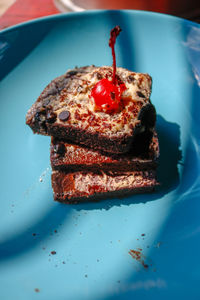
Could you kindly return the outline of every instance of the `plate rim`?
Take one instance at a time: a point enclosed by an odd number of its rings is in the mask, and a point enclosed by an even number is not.
[[[107,9],[109,10],[99,9],[95,9],[97,10],[88,10],[80,12],[72,12],[60,13],[41,17],[27,21],[22,22],[18,24],[13,25],[3,29],[0,32],[0,36],[5,33],[22,28],[28,26],[40,23],[44,23],[50,21],[55,21],[64,19],[73,18],[84,15],[106,14],[115,14],[119,13],[137,15],[145,15],[160,18],[165,18],[171,20],[180,21],[184,23],[188,23],[190,25],[196,26],[200,28],[200,24],[190,20],[177,16],[169,14],[163,13],[144,10],[120,9],[122,10]]]

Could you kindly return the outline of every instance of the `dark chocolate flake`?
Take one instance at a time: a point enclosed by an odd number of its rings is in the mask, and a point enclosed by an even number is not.
[[[70,76],[74,76],[75,75],[79,72],[75,70],[72,70],[66,73],[70,75]]]
[[[56,120],[57,116],[54,112],[50,111],[48,111],[46,117],[47,122],[50,123],[54,123]]]
[[[58,143],[60,144],[56,144],[54,147],[54,152],[58,153],[56,154],[64,155],[65,153],[65,149],[66,151],[65,146],[63,143]]]
[[[41,113],[40,112],[36,112],[34,117],[36,122],[40,122],[41,120]]]
[[[141,91],[137,91],[137,95],[142,98],[145,98],[145,96]]]
[[[135,79],[133,75],[129,75],[127,78],[128,83],[131,83],[135,81]]]
[[[70,116],[70,112],[66,110],[67,111],[62,111],[58,116],[58,118],[62,121],[67,121],[68,120]]]
[[[42,93],[41,98],[44,99],[50,96],[56,95],[58,92],[58,90],[55,83],[53,83],[46,89],[44,89],[46,90]]]
[[[98,80],[101,80],[102,79],[102,75],[98,72],[96,72],[96,76]]]
[[[39,108],[39,112],[41,115],[45,115],[46,113],[46,108],[42,106],[42,107]]]

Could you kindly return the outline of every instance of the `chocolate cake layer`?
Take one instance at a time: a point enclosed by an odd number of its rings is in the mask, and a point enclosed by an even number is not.
[[[111,197],[125,196],[128,194],[141,193],[148,192],[152,192],[158,184],[155,177],[155,171],[151,170],[147,171],[141,171],[118,173],[116,174],[111,172],[109,173],[101,172],[97,173],[89,172],[88,173],[84,172],[65,173],[58,171],[52,171],[52,186],[54,194],[54,200],[65,203],[76,203],[84,201],[94,201],[102,198]]]
[[[77,145],[66,143],[62,141],[52,137],[51,146],[50,157],[51,161],[51,165],[53,169],[67,172],[84,171],[96,171],[101,169],[103,171],[125,171],[148,170],[155,169],[157,166],[159,154],[159,145],[157,135],[154,131],[154,135],[149,145],[148,149],[144,149],[144,142],[145,136],[142,137],[142,139],[138,140],[137,145],[134,149],[134,151],[130,151],[129,153],[120,155],[109,155],[98,151],[94,151],[85,147],[81,147]]]
[[[151,138],[156,119],[156,114],[155,109],[150,100],[152,79],[148,74],[137,73],[121,68],[117,68],[117,77],[119,81],[124,83],[126,87],[121,96],[121,101],[120,110],[114,113],[107,113],[102,111],[96,110],[95,102],[91,94],[92,89],[100,79],[105,78],[112,80],[112,67],[104,67],[86,66],[88,67],[77,68],[70,70],[65,74],[55,79],[46,87],[37,100],[28,111],[26,118],[26,122],[32,129],[36,133],[49,135],[97,150],[101,150],[111,153],[123,153],[128,152],[135,143],[136,135],[146,132]]]

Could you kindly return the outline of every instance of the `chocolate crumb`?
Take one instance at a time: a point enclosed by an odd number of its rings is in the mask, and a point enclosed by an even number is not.
[[[32,236],[36,236],[37,234],[36,233],[32,233]]]
[[[66,110],[66,111],[59,112],[61,113],[58,115],[58,118],[62,121],[67,121],[69,119],[70,113],[70,112]]]
[[[35,292],[38,292],[36,293],[40,292],[39,288],[35,288],[35,290],[34,288]]]
[[[128,253],[132,256],[132,258],[141,263],[141,265],[145,268],[143,269],[148,269],[149,267],[149,265],[144,261],[146,260],[143,254],[142,255],[142,250],[141,248],[137,248],[137,250],[135,250],[131,249]]]
[[[96,72],[94,74],[98,80],[101,80],[103,78],[101,74],[102,73]]]
[[[54,255],[56,254],[56,251],[51,251],[51,254]]]
[[[64,261],[61,263],[66,264],[66,262]]]
[[[143,262],[145,261],[142,261],[142,264],[145,269],[148,269],[150,267],[148,265]]]
[[[57,233],[57,230],[54,230],[54,233]]]
[[[160,242],[158,242],[155,246],[156,248],[160,248],[160,247],[162,243]]]
[[[144,232],[142,235],[141,233],[141,236],[145,236]]]

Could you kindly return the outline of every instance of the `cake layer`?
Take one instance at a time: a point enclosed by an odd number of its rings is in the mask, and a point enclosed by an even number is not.
[[[65,203],[76,203],[84,201],[93,201],[97,200],[101,198],[112,197],[125,196],[129,194],[149,192],[153,191],[158,184],[155,177],[155,171],[151,170],[147,171],[138,171],[132,172],[114,173],[98,172],[100,173],[86,172],[88,173],[82,172],[66,173],[58,171],[52,171],[52,186],[54,194],[54,200]]]
[[[143,150],[144,146],[145,135],[137,139],[137,145],[132,152],[130,151],[129,153],[120,155],[110,155],[97,151],[76,145],[67,143],[62,141],[52,137],[50,156],[52,169],[61,170],[67,172],[82,171],[80,170],[89,171],[97,171],[100,169],[103,171],[125,171],[146,170],[155,169],[157,165],[159,154],[159,145],[157,135],[154,131],[154,135],[152,139],[148,148]]]
[[[101,78],[106,78],[112,80],[112,67],[104,67],[86,66],[88,67],[77,68],[70,70],[65,74],[55,79],[46,87],[37,100],[28,111],[26,118],[26,122],[32,129],[36,133],[49,135],[76,143],[84,145],[95,150],[101,150],[113,153],[121,153],[128,152],[133,145],[135,137],[140,133],[145,131],[152,135],[152,129],[155,127],[156,115],[155,109],[150,100],[152,79],[148,74],[137,73],[121,68],[117,68],[116,74],[118,82],[123,82],[126,88],[122,93],[119,112],[107,113],[97,109],[95,102],[92,96],[91,91]]]

